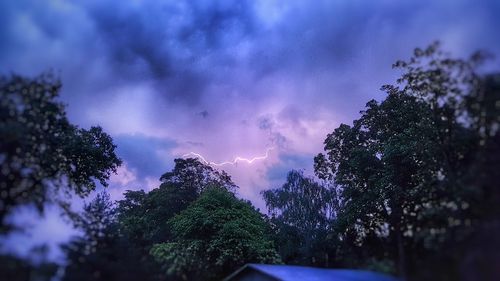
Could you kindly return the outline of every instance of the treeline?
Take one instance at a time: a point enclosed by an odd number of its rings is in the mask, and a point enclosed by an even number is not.
[[[113,203],[105,192],[99,194],[78,213],[71,211],[61,191],[71,192],[84,197],[95,189],[94,178],[104,184],[122,161],[116,157],[111,138],[98,127],[84,130],[70,124],[65,117],[63,106],[55,101],[61,83],[47,75],[34,79],[12,77],[1,80],[1,135],[0,214],[2,234],[14,231],[6,218],[13,207],[32,203],[41,211],[47,202],[59,204],[82,234],[63,247],[68,259],[63,271],[50,264],[33,264],[11,256],[1,256],[0,274],[12,280],[27,280],[28,276],[42,278],[57,274],[64,280],[219,280],[246,263],[282,263],[322,267],[370,269],[396,275],[408,280],[495,280],[499,275],[500,247],[500,75],[478,71],[488,56],[479,52],[466,59],[457,59],[442,51],[437,43],[423,49],[416,49],[409,60],[395,62],[394,67],[402,72],[395,85],[383,85],[386,97],[380,101],[371,100],[352,125],[342,124],[326,137],[324,151],[313,159],[316,178],[305,176],[301,171],[290,171],[283,186],[262,192],[269,215],[260,214],[250,203],[235,197],[237,187],[226,173],[206,165],[195,159],[176,159],[174,169],[161,176],[161,186],[150,191],[127,191],[122,200]]]
[[[280,259],[271,240],[271,231],[264,218],[250,203],[237,198],[233,193],[236,187],[227,174],[218,171],[193,159],[176,159],[174,169],[161,177],[162,183],[159,187],[147,193],[143,191],[126,191],[124,199],[113,204],[106,193],[99,194],[92,202],[85,206],[84,212],[74,218],[79,228],[83,229],[85,235],[65,247],[70,262],[66,269],[64,280],[219,280],[246,262],[265,263],[279,263]]]

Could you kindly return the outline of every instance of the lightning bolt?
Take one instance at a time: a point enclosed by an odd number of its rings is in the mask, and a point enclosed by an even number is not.
[[[233,159],[235,160],[217,163],[215,162],[207,161],[201,154],[193,152],[190,152],[182,156],[183,158],[191,156],[194,156],[198,158],[208,165],[218,166],[229,165],[235,165],[239,162],[245,162],[251,165],[254,161],[267,159],[270,151],[274,149],[274,147],[269,147],[266,151],[265,155],[261,156],[257,156],[250,159],[238,156]]]

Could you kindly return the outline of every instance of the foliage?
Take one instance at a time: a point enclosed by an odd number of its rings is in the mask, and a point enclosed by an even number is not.
[[[0,78],[0,221],[3,231],[7,230],[4,219],[13,207],[23,204],[34,203],[41,212],[46,201],[57,201],[48,194],[53,191],[62,190],[69,192],[73,192],[81,196],[85,196],[96,187],[96,180],[105,186],[111,172],[115,172],[121,161],[114,153],[115,146],[110,136],[105,133],[100,127],[93,127],[89,130],[79,128],[68,121],[63,104],[56,100],[62,84],[50,74],[45,74],[33,79],[16,76]]]
[[[482,187],[472,172],[484,169],[484,151],[494,147],[498,148],[498,107],[492,108],[490,102],[499,103],[498,93],[487,89],[498,87],[486,83],[475,73],[475,68],[482,59],[481,55],[475,53],[469,60],[453,59],[439,49],[438,44],[434,44],[424,50],[416,49],[413,57],[408,61],[399,61],[394,66],[404,70],[402,77],[397,80],[398,86],[386,85],[381,88],[389,94],[383,102],[369,101],[360,119],[354,121],[353,126],[343,124],[326,137],[325,144],[326,155],[320,153],[315,159],[315,171],[320,178],[330,180],[341,190],[339,201],[343,202],[333,226],[336,236],[333,242],[337,244],[337,257],[349,261],[351,266],[369,267],[368,263],[359,261],[394,261],[401,276],[416,279],[453,280],[457,278],[464,255],[461,243],[467,241],[482,224],[498,223],[498,195],[497,175],[483,172]],[[498,166],[498,161],[490,158],[490,165]]]
[[[175,166],[173,170],[162,175],[160,179],[162,182],[159,188],[154,189],[148,193],[142,191],[127,191],[125,194],[125,199],[118,202],[118,206],[119,220],[123,229],[132,240],[136,241],[140,244],[152,244],[166,241],[170,239],[170,226],[166,223],[172,217],[188,207],[188,205],[196,200],[204,190],[212,186],[220,186],[228,190],[235,190],[236,186],[225,172],[215,170],[211,167],[200,162],[196,159],[175,159]]]
[[[17,281],[33,280],[46,281],[52,280],[52,278],[56,273],[59,267],[57,264],[51,262],[47,262],[46,254],[48,249],[46,245],[36,246],[30,250],[30,254],[31,260],[25,259],[9,254],[0,254],[0,276],[2,276],[2,280]]]
[[[195,159],[175,159],[175,168],[161,177],[162,183],[159,187],[147,193],[142,190],[138,191],[128,191],[124,194],[125,198],[117,202],[116,208],[109,200],[108,196],[103,194],[97,196],[95,200],[85,207],[83,214],[71,217],[77,227],[83,231],[83,236],[73,241],[66,249],[72,263],[68,266],[66,276],[67,280],[138,280],[165,280],[167,276],[160,274],[160,268],[153,258],[149,253],[153,244],[170,241],[172,237],[168,221],[198,198],[201,192],[211,186],[217,184],[228,189],[236,189],[227,173],[217,171]]]
[[[174,160],[175,166],[173,170],[164,174],[159,178],[163,186],[174,186],[177,192],[182,193],[181,203],[188,204],[193,201],[206,189],[215,186],[224,188],[230,191],[234,191],[237,187],[232,181],[230,177],[226,172],[217,170],[208,165],[205,164],[194,158],[183,159],[179,158]]]
[[[184,280],[213,280],[220,279],[246,263],[252,262],[263,263],[274,263],[279,262],[279,258],[267,233],[267,227],[262,215],[252,207],[250,203],[236,198],[232,193],[224,189],[215,187],[205,191],[200,198],[170,221],[174,238],[172,242],[157,244],[152,248],[151,253],[164,267],[169,275],[174,275]]]
[[[141,253],[129,245],[129,241],[122,236],[119,231],[119,227],[116,216],[116,209],[113,203],[111,202],[107,193],[103,192],[98,194],[94,200],[84,206],[83,212],[73,217],[76,227],[83,232],[83,235],[74,239],[71,243],[63,247],[68,257],[68,264],[65,270],[64,280],[157,280],[154,269],[147,263],[141,262]]]
[[[227,174],[216,170],[194,159],[175,159],[175,168],[161,177],[161,185],[147,193],[142,190],[125,192],[123,200],[118,201],[117,212],[117,218],[122,239],[126,240],[128,249],[136,254],[142,265],[151,272],[158,272],[160,268],[149,253],[152,246],[156,243],[169,242],[172,238],[171,227],[168,221],[187,207],[198,198],[203,191],[213,185],[219,185],[229,190],[234,190],[236,187]]]
[[[290,171],[287,177],[286,183],[279,188],[263,191],[262,194],[271,217],[270,222],[274,229],[274,239],[284,262],[291,263],[322,266],[328,266],[328,254],[324,244],[331,222],[334,217],[335,204],[334,199],[334,190],[329,189],[319,184],[312,179],[304,176],[302,172],[298,171]]]

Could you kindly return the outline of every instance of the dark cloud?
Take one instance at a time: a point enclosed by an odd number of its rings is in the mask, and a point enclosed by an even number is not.
[[[287,88],[273,117],[265,116],[250,125],[259,127],[270,141],[280,147],[286,147],[287,139],[280,130],[286,126],[307,132],[302,121],[314,119],[317,111],[328,110],[351,118],[384,82],[393,77],[390,65],[394,60],[406,57],[414,47],[423,46],[436,39],[441,39],[446,47],[462,56],[478,48],[489,48],[495,53],[500,53],[500,37],[496,35],[500,20],[496,13],[500,8],[499,1],[385,1],[381,2],[351,1],[321,1],[313,3],[303,0],[280,2],[242,0],[238,1],[220,0],[123,2],[124,1],[88,1],[77,3],[41,3],[37,1],[5,1],[0,4],[0,70],[22,72],[37,71],[53,67],[62,70],[65,98],[70,105],[70,114],[79,123],[86,124],[89,115],[85,108],[113,102],[111,95],[122,95],[130,87],[145,81],[155,89],[152,98],[161,110],[184,107],[193,109],[185,116],[174,116],[152,111],[145,119],[162,124],[168,116],[170,122],[186,119],[198,119],[192,112],[199,112],[206,121],[202,127],[213,127],[220,114],[230,107],[222,97],[231,94],[233,105],[241,98],[248,98],[250,106],[233,112],[251,120],[253,112],[249,108],[255,108],[260,100],[264,100],[279,91],[273,89],[274,85],[290,84],[296,87]],[[281,127],[275,126],[277,117]],[[187,120],[183,124],[195,124]]]
[[[204,118],[207,118],[209,115],[208,111],[206,110],[199,112],[199,115]]]
[[[161,78],[170,74],[171,55],[165,43],[166,32],[164,32],[165,27],[160,24],[162,18],[167,16],[155,6],[144,6],[143,9],[136,9],[131,3],[125,3],[119,4],[112,1],[104,2],[94,2],[94,3],[88,7],[88,12],[95,25],[97,33],[98,39],[104,43],[105,50],[108,54],[108,58],[112,64],[115,64],[114,71],[123,75],[143,79],[145,75],[138,75],[140,71],[147,72],[157,78]],[[147,69],[140,69],[142,65]]]
[[[151,79],[155,81],[163,96],[170,100],[191,103],[199,98],[205,86],[210,83],[216,72],[212,71],[211,67],[231,67],[235,62],[230,53],[226,53],[226,48],[234,44],[243,37],[253,34],[256,25],[254,21],[251,1],[208,1],[150,2],[138,4],[96,1],[86,7],[96,27],[98,39],[102,41],[106,52],[115,73],[134,80]]]
[[[286,149],[287,141],[286,137],[279,132],[276,127],[276,123],[275,122],[271,116],[260,116],[257,120],[257,125],[259,129],[265,131],[267,134],[268,139],[271,144],[277,147],[282,149]]]
[[[259,117],[258,123],[258,127],[263,130],[270,130],[274,127],[274,123],[273,122],[269,117],[265,116],[264,116],[260,118]]]
[[[259,127],[273,144],[285,148],[288,140],[280,130],[286,126],[304,130],[302,121],[316,119],[316,112],[328,110],[349,120],[376,93],[379,86],[393,76],[390,66],[394,60],[406,57],[414,47],[425,45],[436,39],[441,39],[446,47],[462,55],[482,46],[500,54],[500,37],[496,35],[500,19],[496,13],[500,8],[499,1],[385,1],[381,2],[351,1],[321,1],[313,3],[303,0],[281,2],[244,0],[238,1],[221,0],[171,1],[88,1],[77,3],[51,2],[26,1],[3,1],[0,5],[0,70],[28,74],[53,67],[62,71],[65,96],[72,118],[81,124],[89,124],[87,109],[104,104],[112,105],[113,99],[139,83],[146,83],[155,89],[152,95],[155,105],[144,119],[159,124],[181,121],[195,128],[189,119],[199,119],[193,111],[207,119],[202,127],[213,128],[219,120],[257,119],[249,125]],[[265,107],[268,97],[282,91],[280,108],[274,109],[273,116],[255,117],[253,111],[262,99]],[[250,106],[234,111],[233,116],[217,117],[246,97]],[[163,114],[179,108],[186,109],[187,115]],[[226,96],[233,97],[232,104],[226,103]],[[283,91],[278,88],[288,84],[293,85]],[[140,140],[136,147],[143,148]],[[274,118],[279,118],[280,128]]]
[[[311,175],[313,166],[313,160],[310,155],[288,154],[281,154],[280,157],[280,164],[274,166],[267,171],[266,176],[269,181],[274,185],[282,184],[288,173],[291,169],[298,170],[304,170],[310,173]]]
[[[254,55],[251,60],[252,69],[267,75],[271,72],[286,69],[290,72],[297,71],[298,76],[308,72],[331,70],[343,72],[349,71],[353,68],[385,68],[384,74],[390,71],[390,66],[394,60],[406,56],[413,48],[429,44],[435,40],[442,40],[450,48],[463,54],[484,46],[500,51],[497,46],[500,42],[500,36],[491,37],[487,35],[495,32],[493,26],[500,23],[494,11],[498,11],[498,2],[493,0],[484,1],[384,1],[380,2],[358,1],[326,1],[313,4],[306,1],[291,1],[283,16],[287,20],[281,21],[269,31],[270,36],[262,38],[255,46]],[[481,17],[481,23],[476,21]]]
[[[108,63],[104,79],[109,83],[132,83],[150,79],[166,103],[176,102],[196,106],[206,94],[207,88],[217,83],[239,88],[238,69],[245,69],[257,80],[273,74],[285,72],[300,79],[313,75],[318,71],[329,71],[340,82],[355,75],[366,80],[364,72],[373,74],[373,81],[387,74],[393,61],[406,55],[413,47],[425,45],[436,39],[441,39],[453,48],[469,52],[478,47],[500,48],[500,36],[491,36],[500,22],[495,12],[499,10],[498,1],[389,1],[377,2],[355,1],[322,1],[313,3],[304,0],[288,1],[283,3],[264,1],[197,0],[193,1],[149,1],[145,2],[101,1],[87,1],[75,4],[40,3],[36,1],[3,2],[0,20],[1,50],[0,57],[6,61],[1,70],[62,68],[65,73],[72,73],[68,79],[75,83],[77,73],[81,76],[91,75],[97,70],[89,66],[93,60],[103,59]],[[59,49],[38,60],[24,61],[20,58],[27,53],[33,54],[45,48],[44,44],[53,44]],[[74,65],[73,57],[83,56],[90,63]],[[35,36],[30,23],[43,33]],[[246,90],[243,95],[260,95],[254,91]],[[29,64],[21,69],[19,64]]]
[[[384,97],[378,90],[381,85],[393,82],[396,74],[390,67],[395,60],[408,57],[414,47],[423,47],[435,40],[441,40],[445,49],[458,56],[466,56],[479,48],[488,49],[499,57],[500,39],[498,35],[500,0],[462,0],[364,1],[360,0],[328,1],[293,0],[285,1],[251,0],[119,1],[51,1],[19,0],[15,1],[0,1],[0,73],[14,72],[32,76],[49,68],[61,72],[63,85],[62,100],[68,104],[68,113],[72,122],[85,127],[97,123],[113,134],[119,155],[134,173],[130,178],[131,183],[144,183],[172,168],[172,151],[195,150],[223,161],[240,154],[257,155],[258,148],[273,145],[280,155],[273,166],[263,161],[251,166],[232,167],[235,175],[242,179],[240,191],[257,203],[266,181],[275,186],[281,185],[290,168],[312,170],[312,160],[316,149],[321,149],[323,138],[341,122],[352,122],[367,100]]]
[[[149,176],[150,177],[159,178],[164,173],[172,168],[173,162],[173,158],[167,156],[171,155],[170,151],[178,145],[173,141],[136,134],[137,135],[121,135],[114,137],[114,140],[117,145],[117,155],[124,159],[128,168],[134,170],[139,178],[142,179]]]
[[[186,141],[187,144],[194,147],[201,147],[205,145],[201,142],[190,141]]]

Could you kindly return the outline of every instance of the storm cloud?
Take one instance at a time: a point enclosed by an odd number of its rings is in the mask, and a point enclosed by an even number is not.
[[[241,155],[249,156],[262,154],[269,146],[277,148],[267,162],[250,167],[227,167],[242,187],[242,195],[256,201],[260,200],[258,193],[276,179],[277,172],[292,168],[311,169],[309,161],[291,161],[295,155],[303,159],[320,151],[324,137],[342,122],[351,122],[369,99],[384,97],[379,90],[380,85],[393,82],[397,74],[390,67],[394,61],[408,56],[415,47],[423,47],[437,39],[454,55],[465,56],[478,49],[487,49],[496,54],[500,54],[500,36],[496,35],[500,20],[497,16],[500,6],[498,1],[459,0],[455,1],[307,1],[303,0],[217,1],[78,1],[74,2],[21,0],[0,3],[0,72],[5,73],[14,72],[31,76],[53,68],[63,79],[62,100],[68,104],[68,112],[72,121],[84,127],[99,124],[114,137],[120,155],[127,164],[124,173],[139,182],[156,178],[169,167],[168,162],[191,151],[200,153],[214,161],[225,161]]]
[[[242,163],[224,167],[240,187],[239,196],[250,200],[262,210],[266,209],[259,193],[265,189],[280,186],[290,169],[304,169],[306,174],[312,174],[312,159],[322,148],[325,136],[340,124],[352,122],[368,100],[384,98],[384,94],[378,90],[382,84],[393,83],[398,74],[390,67],[395,60],[407,58],[415,47],[423,47],[438,39],[455,56],[466,56],[478,49],[485,49],[498,56],[500,52],[500,37],[498,33],[500,1],[490,0],[416,1],[308,0],[241,0],[101,1],[19,0],[0,2],[0,72],[32,76],[51,69],[62,77],[63,87],[60,99],[67,104],[68,115],[71,121],[83,127],[99,125],[112,135],[124,164],[111,178],[109,191],[114,199],[120,199],[126,189],[152,189],[159,185],[158,177],[173,167],[173,159],[190,152],[200,153],[208,160],[218,162],[229,161],[237,157],[262,156],[270,147],[268,158],[251,164]],[[37,227],[33,236],[54,246],[69,237],[53,238],[55,229],[63,236],[72,232],[60,221],[54,219],[51,229]],[[11,237],[12,245],[30,244],[20,238]]]

